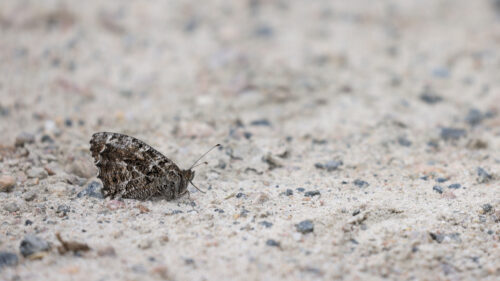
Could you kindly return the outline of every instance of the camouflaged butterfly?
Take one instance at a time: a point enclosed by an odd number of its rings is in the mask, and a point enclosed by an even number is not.
[[[144,200],[154,197],[162,197],[168,200],[173,200],[179,198],[188,193],[187,187],[190,182],[195,188],[204,193],[192,183],[195,174],[192,170],[197,162],[210,151],[220,145],[218,144],[204,154],[187,170],[181,170],[175,163],[147,144],[133,137],[117,133],[103,132],[98,132],[93,135],[90,141],[90,150],[98,168],[98,177],[103,183],[103,192],[104,196],[113,198],[117,197]]]

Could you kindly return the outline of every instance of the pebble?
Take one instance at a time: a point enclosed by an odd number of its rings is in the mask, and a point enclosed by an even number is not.
[[[299,232],[303,234],[309,233],[314,231],[314,225],[312,221],[310,220],[305,220],[295,225],[298,232]]]
[[[434,93],[429,89],[426,89],[420,96],[419,98],[424,102],[432,105],[440,102],[443,100],[442,97],[441,97]]]
[[[259,224],[265,226],[263,227],[269,228],[273,226],[274,225],[270,222],[266,221],[263,221],[259,222]]]
[[[25,201],[31,201],[35,199],[37,195],[37,193],[35,191],[31,190],[24,193],[23,197]]]
[[[446,141],[453,140],[457,140],[461,138],[466,136],[466,132],[464,129],[454,128],[442,128],[441,131],[440,135],[442,139]]]
[[[85,197],[92,197],[100,199],[102,199],[104,198],[102,192],[101,193],[102,188],[102,184],[101,183],[96,181],[91,181],[86,187],[86,188],[79,192],[77,195],[78,198]]]
[[[255,120],[250,123],[250,125],[255,126],[271,126],[271,122],[270,124],[269,120],[265,119],[257,119],[259,120]]]
[[[361,188],[368,187],[369,185],[369,183],[365,181],[360,179],[355,179],[357,180],[354,180],[353,184]]]
[[[316,190],[312,191],[309,191],[305,192],[304,196],[309,197],[318,196],[322,195],[320,193],[320,191]]]
[[[433,187],[433,190],[439,193],[440,194],[444,193],[443,192],[443,188],[441,186],[437,186],[437,185]]]
[[[269,239],[266,241],[266,245],[269,246],[276,247],[280,247],[280,242],[276,241],[272,239]]]
[[[21,147],[25,145],[26,144],[34,143],[35,141],[35,136],[32,134],[26,132],[22,132],[16,137],[15,142],[15,146],[17,147]]]
[[[66,205],[62,204],[64,205],[60,205],[57,207],[56,214],[57,214],[61,217],[66,216],[70,211],[70,207]]]
[[[449,179],[445,178],[439,177],[441,178],[437,178],[436,180],[438,183],[442,183],[447,181]]]
[[[20,250],[21,254],[25,257],[27,257],[33,254],[44,251],[48,251],[50,248],[49,244],[44,240],[34,235],[29,234],[24,237],[20,244]]]
[[[461,186],[461,184],[457,183],[456,183],[449,185],[448,188],[453,189],[459,189]]]
[[[39,167],[33,167],[29,169],[28,169],[26,173],[29,178],[32,178],[45,179],[48,175],[47,171],[43,168]]]
[[[490,182],[493,178],[493,176],[484,169],[480,167],[478,167],[477,170],[477,182],[480,183],[485,183]]]
[[[412,145],[412,142],[410,141],[405,137],[399,137],[397,141],[398,141],[399,145],[403,146],[408,147]]]
[[[492,211],[493,210],[493,206],[490,204],[484,204],[483,206],[482,204],[482,209],[484,213],[488,213]]]
[[[19,211],[20,207],[14,202],[9,202],[4,205],[3,209],[9,212],[14,212]]]
[[[299,192],[303,192],[306,190],[303,188],[297,188],[296,190]]]
[[[344,163],[341,161],[331,160],[327,162],[323,164],[324,163],[315,163],[314,166],[319,169],[325,169],[328,171],[333,171],[338,169]]]
[[[0,192],[7,192],[11,191],[14,187],[16,183],[16,179],[13,176],[9,175],[1,175],[0,178]]]
[[[243,198],[241,197],[246,198],[246,195],[243,193],[240,192],[236,194],[236,198]]]
[[[14,253],[4,251],[0,251],[0,269],[3,267],[8,266],[12,266],[17,265],[18,261],[18,258],[16,254]]]
[[[481,123],[485,117],[479,110],[475,109],[470,109],[466,117],[465,118],[465,122],[469,124],[471,126],[475,126]]]
[[[292,196],[293,194],[293,190],[292,189],[288,189],[285,191],[285,195],[288,196]]]

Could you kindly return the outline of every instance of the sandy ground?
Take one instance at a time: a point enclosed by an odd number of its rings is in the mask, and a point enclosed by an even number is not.
[[[411,1],[0,1],[0,280],[418,280],[500,280],[500,2],[491,0]],[[185,168],[217,142],[224,146],[206,156],[209,165],[198,167],[195,184],[208,191],[205,195],[190,187],[191,195],[172,202],[99,199],[100,183],[88,149],[91,135],[98,131],[122,132],[142,139]],[[57,232],[66,240],[86,243],[92,250],[58,253]]]

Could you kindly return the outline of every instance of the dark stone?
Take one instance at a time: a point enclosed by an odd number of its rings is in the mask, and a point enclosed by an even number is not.
[[[298,232],[300,232],[304,234],[309,233],[314,231],[314,225],[312,221],[310,220],[305,220],[295,225]]]
[[[47,135],[43,135],[41,139],[41,142],[44,143],[54,143],[54,141],[51,136]]]
[[[38,237],[37,236],[28,234],[24,238],[21,242],[20,245],[20,250],[21,254],[25,257],[27,257],[35,253],[43,251],[48,251],[50,248],[49,244],[45,241]]]
[[[312,191],[309,191],[305,192],[304,196],[308,197],[319,196],[320,196],[320,191],[316,190]]]
[[[242,198],[240,197],[246,198],[246,195],[243,193],[240,192],[236,194],[236,198]]]
[[[256,36],[263,38],[268,38],[273,36],[274,32],[273,28],[267,25],[262,25],[264,24],[260,25],[254,31]]]
[[[184,260],[186,265],[194,265],[195,263],[194,259],[190,258],[187,258]]]
[[[246,139],[250,139],[251,138],[253,134],[250,132],[246,132],[246,130],[243,134]]]
[[[333,171],[337,169],[342,165],[343,165],[343,162],[341,161],[331,160],[327,162],[323,164],[324,163],[315,163],[315,167],[319,169],[325,169],[328,171]]]
[[[57,207],[56,214],[59,214],[61,216],[66,216],[70,211],[70,207],[66,205],[62,204],[64,205],[60,205]]]
[[[0,269],[3,267],[8,266],[12,266],[17,265],[18,261],[18,258],[16,254],[14,253],[4,251],[0,251]]]
[[[268,239],[266,242],[266,244],[267,246],[280,247],[280,242],[276,241],[272,239]]]
[[[440,135],[442,139],[443,139],[446,141],[453,140],[457,140],[461,138],[466,136],[466,132],[464,129],[454,128],[442,128],[441,131]]]
[[[432,239],[437,242],[440,243],[444,240],[445,236],[446,235],[438,234],[430,232],[429,234]]]
[[[304,192],[305,190],[305,189],[300,187],[300,188],[295,189],[299,192]]]
[[[475,126],[481,123],[485,117],[479,110],[475,109],[470,109],[466,117],[465,118],[465,122],[466,122],[471,126]]]
[[[360,214],[360,210],[358,209],[356,210],[352,213],[352,216],[356,216],[356,215]]]
[[[483,207],[482,208],[484,213],[488,213],[492,211],[493,210],[493,206],[490,204],[485,204],[481,206]]]
[[[459,189],[461,186],[461,184],[457,183],[456,183],[449,185],[448,188],[453,189]]]
[[[445,178],[439,177],[441,178],[437,178],[436,180],[438,183],[442,183],[447,181],[449,179]]]
[[[399,145],[403,146],[408,147],[412,145],[412,142],[410,141],[405,137],[399,137],[397,141],[398,141]]]
[[[423,93],[420,95],[420,99],[424,102],[432,105],[440,102],[443,100],[442,97],[441,97],[428,89],[425,89]]]
[[[250,125],[255,126],[271,126],[271,122],[270,124],[269,120],[265,119],[257,119],[259,120],[255,120],[250,123]]]
[[[31,225],[34,223],[30,220],[28,218],[25,222],[25,226]]]
[[[220,214],[224,213],[224,210],[216,208],[214,211],[220,213]]]
[[[104,198],[102,192],[101,193],[102,188],[102,184],[101,183],[96,181],[92,181],[92,182],[88,184],[86,188],[77,194],[77,197],[80,198],[85,196],[86,197],[92,197],[100,199],[102,199]]]
[[[72,127],[73,123],[71,119],[67,118],[69,119],[65,119],[65,126],[70,127]]]
[[[486,183],[492,180],[493,178],[493,176],[487,172],[487,171],[480,167],[478,167],[477,170],[477,177],[478,175],[477,182],[480,183]]]
[[[437,185],[433,187],[433,190],[441,194],[443,193],[443,188],[441,186],[437,186]]]
[[[270,222],[266,221],[262,221],[258,224],[265,226],[263,227],[269,228],[273,226],[274,225]]]
[[[292,196],[293,194],[293,190],[292,189],[288,189],[285,191],[285,195],[288,196]]]
[[[354,180],[353,184],[361,188],[364,188],[369,186],[369,183],[365,181],[360,179],[355,179],[357,180]]]

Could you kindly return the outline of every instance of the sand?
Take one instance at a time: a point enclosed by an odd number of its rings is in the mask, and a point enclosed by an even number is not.
[[[0,8],[0,280],[494,280],[500,279],[500,7],[497,1],[216,1],[1,1]],[[90,136],[97,131],[120,132],[142,139],[185,169],[217,142],[223,147],[206,155],[207,165],[196,168],[195,184],[208,192],[204,194],[190,186],[191,196],[172,201],[98,198],[101,185],[89,151]],[[86,244],[90,251],[58,251],[57,232],[64,240]]]

